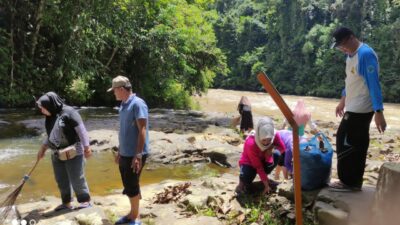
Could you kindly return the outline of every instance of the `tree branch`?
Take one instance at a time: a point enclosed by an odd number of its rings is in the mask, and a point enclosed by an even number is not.
[[[118,47],[115,47],[113,50],[113,51],[109,59],[106,64],[107,69],[108,68],[112,61],[115,55],[118,50]]]

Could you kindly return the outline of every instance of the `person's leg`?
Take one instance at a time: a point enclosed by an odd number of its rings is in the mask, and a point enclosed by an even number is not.
[[[138,220],[140,219],[139,210],[139,206],[141,197],[140,184],[139,185],[140,180],[140,176],[146,161],[147,155],[143,155],[142,160],[141,170],[140,171],[138,175],[137,173],[138,184],[139,194],[131,198],[130,199],[131,209],[130,214],[132,219],[134,220]]]
[[[337,169],[338,177],[341,182],[343,182],[345,175],[346,168],[347,162],[346,158],[344,154],[345,153],[348,155],[349,151],[350,152],[352,147],[347,144],[347,140],[346,136],[348,132],[348,127],[349,113],[344,113],[343,117],[336,133],[336,143],[337,163]],[[346,140],[346,145],[345,143]]]
[[[275,169],[275,174],[274,178],[275,180],[279,180],[280,178],[280,172],[282,171],[282,167],[283,166],[277,165]]]
[[[237,188],[237,191],[243,191],[245,192],[249,190],[253,181],[255,178],[257,173],[255,169],[252,166],[248,165],[241,165],[240,167],[239,184]]]
[[[132,157],[121,157],[119,163],[119,167],[123,184],[124,186],[123,194],[126,194],[128,197],[130,202],[131,208],[129,213],[126,217],[130,220],[132,221],[139,220],[139,205],[141,197],[140,190],[139,182],[140,174],[135,173],[131,167],[132,161]],[[141,172],[145,164],[146,160],[146,156],[144,155],[142,159],[142,167]]]
[[[272,171],[278,164],[281,154],[278,150],[273,150],[272,155],[273,153],[273,163],[265,163],[264,169],[267,174],[270,174]]]
[[[285,171],[283,172],[287,174],[286,175],[284,174],[286,176],[285,179],[288,179],[290,174],[291,176],[293,172],[293,160],[292,153],[292,149],[291,145],[289,149],[288,147],[285,152],[284,163]]]
[[[57,183],[60,193],[61,194],[62,204],[68,207],[71,207],[72,195],[71,186],[68,178],[68,174],[66,169],[65,162],[64,162],[60,160],[56,156],[52,154],[51,157],[53,168],[55,179]]]
[[[90,203],[90,194],[87,182],[85,176],[85,167],[86,161],[83,155],[78,155],[72,159],[65,161],[65,163],[69,179],[77,198],[78,202],[81,203],[86,203],[81,205],[83,208],[86,204],[88,208],[90,206],[89,201]]]
[[[284,174],[284,178],[287,179],[287,172],[285,177],[285,171],[286,171],[284,167],[283,169],[285,157],[285,152],[281,154],[278,160],[278,164],[275,169],[275,180],[279,180],[280,178],[280,173],[282,170]]]
[[[288,169],[287,171],[286,167],[282,167],[282,170],[285,181],[286,180],[290,179],[289,178],[288,173]]]
[[[357,114],[359,113],[346,113],[337,132],[337,151],[338,165],[337,163],[338,176],[341,182],[347,186],[354,188],[361,188],[362,184],[367,152],[369,144],[369,127],[374,113]]]

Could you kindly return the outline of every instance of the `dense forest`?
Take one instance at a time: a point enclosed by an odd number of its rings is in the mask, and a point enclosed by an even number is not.
[[[281,93],[330,97],[338,97],[344,85],[344,56],[339,52],[329,48],[332,30],[342,25],[352,28],[360,38],[376,50],[380,60],[380,75],[385,101],[400,102],[400,81],[398,77],[400,70],[400,0],[106,0],[72,0],[68,1],[54,0],[1,0],[0,5],[0,107],[33,106],[33,97],[51,90],[57,92],[70,103],[76,105],[115,105],[114,95],[106,92],[113,77],[121,74],[130,78],[135,91],[153,107],[186,108],[192,107],[191,95],[204,93],[209,87],[245,90],[261,90],[255,76],[257,71],[265,71],[272,79]]]
[[[372,46],[379,56],[380,64],[380,77],[385,101],[400,102],[400,0],[261,0],[257,1],[247,0],[217,0],[215,6],[220,16],[214,26],[218,41],[218,45],[227,57],[227,63],[230,70],[229,76],[218,75],[214,83],[215,87],[229,88],[245,90],[259,90],[260,86],[254,77],[257,71],[263,70],[271,77],[280,92],[288,94],[328,97],[339,97],[344,85],[344,76],[345,58],[343,54],[330,48],[332,41],[331,33],[339,26],[346,26],[351,28],[361,40]]]

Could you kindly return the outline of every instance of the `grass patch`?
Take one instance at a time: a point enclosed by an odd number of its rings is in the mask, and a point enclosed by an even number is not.
[[[216,217],[217,215],[215,211],[211,208],[206,208],[201,210],[200,210],[199,214],[202,215],[212,217]]]

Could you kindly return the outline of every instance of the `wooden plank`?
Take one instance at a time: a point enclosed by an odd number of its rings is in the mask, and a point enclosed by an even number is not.
[[[260,72],[257,76],[258,79],[268,93],[272,98],[291,126],[293,131],[293,151],[294,171],[295,209],[296,221],[296,225],[303,225],[302,212],[302,198],[301,185],[300,162],[299,140],[298,131],[298,126],[294,118],[293,113],[275,87],[272,82],[267,76],[264,72]]]

